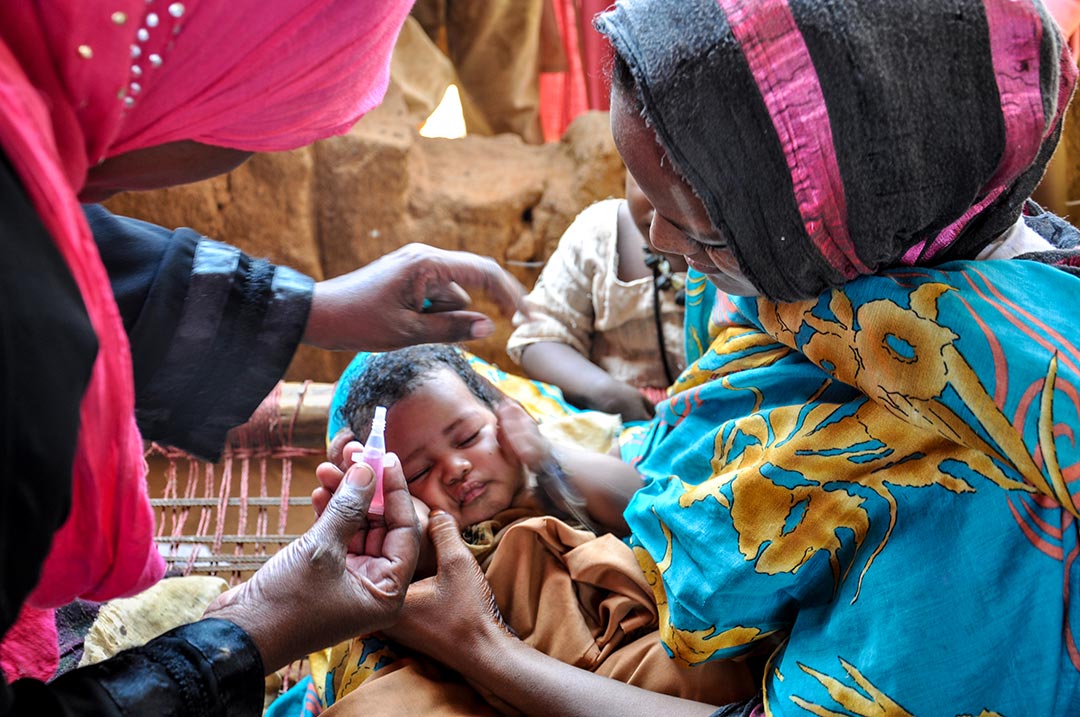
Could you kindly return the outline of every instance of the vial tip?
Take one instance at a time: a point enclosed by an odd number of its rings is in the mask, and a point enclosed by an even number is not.
[[[380,434],[384,432],[386,419],[386,407],[380,406],[376,406],[372,422],[372,432]]]

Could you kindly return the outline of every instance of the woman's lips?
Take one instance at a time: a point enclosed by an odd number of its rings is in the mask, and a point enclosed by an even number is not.
[[[706,274],[716,274],[721,273],[714,263],[705,256],[685,256],[684,258],[689,266],[699,272]]]
[[[487,488],[487,484],[482,482],[469,482],[462,485],[457,494],[457,500],[460,505],[464,506],[476,499],[485,492]]]

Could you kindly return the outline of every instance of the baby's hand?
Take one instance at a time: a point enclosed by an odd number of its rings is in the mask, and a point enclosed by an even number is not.
[[[498,424],[498,441],[504,451],[518,460],[533,472],[551,458],[551,446],[547,439],[540,433],[538,425],[518,402],[505,398],[495,408]]]

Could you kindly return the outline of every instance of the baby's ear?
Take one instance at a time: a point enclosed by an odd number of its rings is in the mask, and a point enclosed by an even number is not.
[[[355,440],[354,435],[349,427],[345,426],[340,429],[330,442],[327,451],[327,457],[329,461],[343,470],[348,468],[345,462],[344,453],[344,447],[350,441]]]

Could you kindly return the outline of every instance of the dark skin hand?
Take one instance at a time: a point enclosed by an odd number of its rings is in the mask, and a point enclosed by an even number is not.
[[[381,525],[370,525],[366,513],[375,489],[370,467],[352,466],[313,527],[270,559],[252,578],[216,598],[204,615],[233,621],[250,636],[258,648],[267,674],[309,653],[355,636],[383,629],[396,621],[417,561],[420,542],[420,528],[399,464],[384,468],[385,511]]]
[[[588,516],[600,532],[611,532],[620,538],[630,534],[623,513],[629,501],[642,484],[641,476],[633,467],[616,457],[571,446],[554,446],[540,434],[537,423],[516,400],[505,399],[496,408],[499,424],[499,439],[521,462],[535,472],[547,461],[553,458],[558,461],[570,483],[585,501]]]
[[[497,265],[494,260],[467,252],[448,251],[420,244],[409,244],[353,272],[316,283],[303,342],[327,350],[384,351],[419,343],[463,341],[491,336],[495,324],[484,314],[467,309],[471,302],[470,291],[478,291],[490,298],[507,318],[517,311],[528,312],[523,303],[524,289],[514,277]],[[251,156],[249,152],[213,146],[185,140],[150,147],[114,156],[90,169],[78,199],[84,202],[98,202],[122,191],[154,189],[194,182],[231,171]]]
[[[317,517],[323,514],[353,463],[353,457],[362,454],[363,445],[356,441],[348,428],[342,428],[332,440],[328,449],[328,461],[321,463],[316,469],[316,476],[320,485],[312,491],[311,500]],[[410,495],[417,518],[421,536],[417,562],[414,572],[414,579],[431,575],[435,573],[435,561],[433,549],[427,537],[429,509],[422,501]],[[349,551],[363,551],[372,531],[377,532],[382,525],[383,517],[369,516],[370,529],[368,533],[354,535],[349,542]],[[384,455],[384,477],[388,467],[392,465],[396,471],[401,471],[400,461],[392,451]]]
[[[328,350],[387,351],[419,343],[453,342],[488,337],[494,332],[494,324],[486,315],[467,308],[471,302],[470,290],[480,291],[493,300],[505,316],[526,310],[523,303],[524,291],[520,283],[491,259],[466,252],[448,251],[421,244],[409,244],[355,271],[316,284],[303,342]]]

